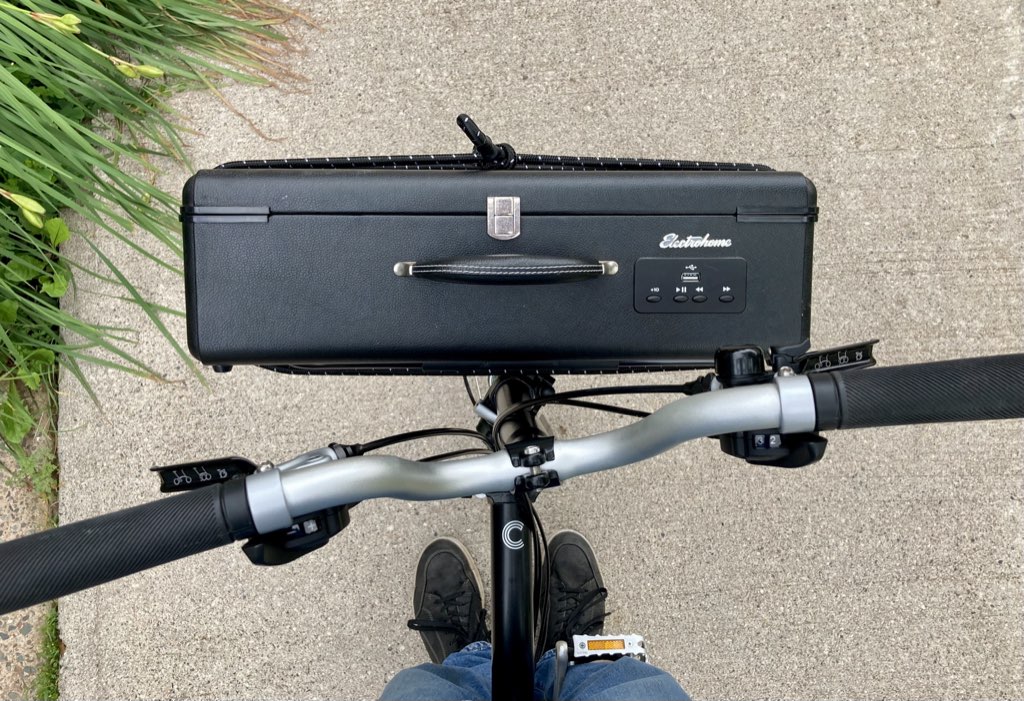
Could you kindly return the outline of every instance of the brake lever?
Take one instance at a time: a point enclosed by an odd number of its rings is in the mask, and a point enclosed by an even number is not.
[[[283,472],[291,470],[300,469],[332,461],[349,457],[355,454],[354,446],[333,443],[328,446],[303,453],[293,458],[275,466],[269,465]]]

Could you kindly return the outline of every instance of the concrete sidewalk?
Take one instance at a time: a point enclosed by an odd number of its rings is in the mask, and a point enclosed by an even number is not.
[[[1021,222],[1024,216],[1020,4],[1006,0],[866,4],[605,2],[445,2],[302,2],[321,30],[300,30],[302,47],[289,61],[311,79],[295,93],[231,86],[228,97],[278,142],[261,141],[209,93],[180,95],[175,102],[202,133],[190,145],[197,168],[237,158],[465,151],[454,115],[468,111],[489,134],[526,152],[750,160],[804,172],[817,184],[822,215],[816,231],[812,338],[819,347],[878,337],[883,364],[1024,351]],[[647,635],[655,663],[674,673],[695,698],[1024,698],[1024,442],[1019,422],[889,429],[834,435],[825,461],[804,471],[757,469],[727,458],[708,440],[636,466],[577,480],[544,496],[539,507],[549,533],[570,526],[586,532],[601,559],[610,594],[609,630]],[[439,503],[378,502],[358,506],[350,528],[321,552],[278,570],[253,569],[236,546],[169,565],[61,601],[65,698],[370,698],[400,669],[426,660],[418,635],[406,630],[416,558],[435,535],[459,536],[488,572],[487,508],[478,499]],[[97,368],[87,369],[105,414],[69,379],[62,383],[60,449],[63,523],[157,498],[149,466],[222,454],[279,460],[311,447],[431,426],[473,424],[461,383],[455,378],[293,378],[249,368],[207,377],[209,388],[190,378],[162,339],[147,331],[137,349],[147,362],[182,382],[160,385]],[[182,281],[113,247],[113,254],[153,300],[183,309]],[[73,303],[76,313],[105,324],[147,327],[142,315],[103,296],[84,293]],[[618,425],[618,419],[567,408],[548,412],[562,435],[581,435]],[[189,173],[171,168],[159,184],[177,191]],[[593,383],[575,378],[559,383],[568,389]],[[171,325],[184,344],[184,322]]]
[[[35,698],[33,685],[39,672],[43,627],[49,604],[41,604],[34,607],[13,612],[0,616],[0,698],[4,701],[19,701]],[[47,527],[47,506],[38,495],[21,481],[13,482],[7,473],[0,469],[0,542],[22,537]],[[13,461],[8,455],[2,455],[0,468],[13,468]]]

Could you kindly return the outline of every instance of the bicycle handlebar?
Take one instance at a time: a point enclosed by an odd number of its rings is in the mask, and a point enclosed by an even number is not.
[[[389,456],[350,457],[292,470],[262,472],[246,478],[250,509],[257,529],[263,534],[288,527],[299,516],[343,504],[384,497],[416,501],[456,498],[485,493],[512,492],[516,478],[530,474],[530,467],[513,468],[509,454],[503,451],[480,457],[447,462],[425,463]],[[716,434],[759,429],[776,429],[796,433],[814,430],[813,399],[809,383],[804,376],[777,377],[773,382],[700,394],[675,400],[647,417],[622,428],[576,440],[554,440],[555,459],[544,466],[557,472],[562,481],[576,476],[635,463],[665,451],[685,441]]]
[[[244,485],[240,482],[215,485],[119,511],[76,522],[0,544],[0,613],[6,613],[98,585],[162,564],[218,547],[255,533],[245,505]]]
[[[372,498],[389,497],[411,500],[433,500],[512,490],[516,477],[529,474],[530,468],[514,468],[508,453],[498,452],[482,457],[429,464],[385,456],[365,456],[340,459],[295,469],[274,469],[116,512],[81,521],[0,544],[0,615],[255,535],[290,527],[296,518],[319,510]],[[555,459],[547,464],[563,479],[638,462],[693,438],[769,428],[784,433],[916,423],[1024,418],[1024,354],[897,367],[806,375],[777,376],[769,383],[718,390],[677,400],[627,427],[584,438],[554,442]]]
[[[810,375],[817,411],[816,430],[849,429],[897,425],[1015,418],[1024,416],[1024,353],[999,356]]]

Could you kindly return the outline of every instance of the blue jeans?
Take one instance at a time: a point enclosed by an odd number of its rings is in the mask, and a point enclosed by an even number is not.
[[[429,700],[446,701],[485,700],[491,698],[491,647],[488,642],[478,641],[447,657],[441,665],[425,664],[400,671],[386,686],[381,697],[382,701],[416,701]],[[651,665],[629,658],[622,658],[610,663],[589,663],[570,667],[562,684],[561,697],[563,701],[648,699],[690,701],[688,696],[673,677]],[[551,699],[553,693],[555,662],[553,651],[548,650],[537,664],[534,689],[534,700]]]

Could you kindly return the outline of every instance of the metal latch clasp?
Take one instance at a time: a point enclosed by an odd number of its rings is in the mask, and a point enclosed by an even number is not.
[[[510,240],[519,236],[521,232],[520,211],[520,198],[516,196],[492,196],[487,198],[487,232],[490,237],[499,240]]]

